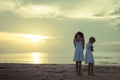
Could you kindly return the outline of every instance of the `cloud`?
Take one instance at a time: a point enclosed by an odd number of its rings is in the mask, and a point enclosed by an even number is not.
[[[120,13],[119,8],[117,11],[113,9],[112,11],[104,11],[104,10],[96,13],[92,16],[98,17],[102,17],[108,19],[114,19],[120,17]]]
[[[106,14],[104,13],[96,13],[98,14],[94,14],[93,16],[102,17]]]
[[[120,7],[114,7],[116,8],[109,10],[111,11],[106,11],[102,10],[102,11],[95,14],[93,16],[101,18],[106,19],[107,22],[108,20],[109,24],[108,25],[113,28],[113,29],[118,30],[120,29]],[[116,4],[118,3],[114,3],[114,5]]]
[[[16,3],[11,0],[0,0],[0,11],[9,10],[14,9],[16,7]]]
[[[13,0],[11,0],[7,1],[4,0],[0,1],[0,9],[1,13],[3,11],[9,11],[17,15],[24,17],[44,17],[50,15],[48,16],[53,16],[51,15],[56,16],[55,14],[59,15],[57,14],[60,14],[57,12],[59,12],[56,6],[43,5],[43,4],[36,5],[34,4],[35,5],[31,4],[25,4],[25,1],[23,0],[17,0],[19,1]]]
[[[27,42],[32,41],[30,42],[35,41],[40,41],[50,38],[47,36],[43,36],[37,35],[27,34],[13,33],[4,32],[0,32],[0,36],[1,36],[0,40],[1,40],[5,41],[3,40],[7,41],[11,41],[15,42],[13,41],[18,42]]]
[[[111,20],[114,22],[114,26],[119,29],[120,27],[120,8],[116,9],[112,12],[110,14],[111,16],[115,16],[116,17]]]
[[[24,17],[32,17],[30,18],[35,17],[39,17],[37,18],[46,17],[55,17],[61,14],[58,8],[53,6],[41,5],[28,5],[23,7],[22,7],[15,11],[15,13],[16,13]]]
[[[112,0],[113,4],[120,4],[120,1],[118,0]]]
[[[120,8],[119,4],[120,6],[120,1],[118,0],[110,0],[108,1],[106,0],[106,6],[105,4],[101,5],[105,8],[100,9],[100,11],[96,12],[93,16],[99,17],[103,17],[106,18],[111,19],[115,18],[120,17]],[[104,1],[104,3],[105,3],[105,2]],[[96,7],[97,7],[97,6],[96,5]]]
[[[99,18],[92,15],[95,15],[95,12],[98,12],[104,9],[108,11],[112,10],[113,8],[114,10],[114,5],[112,5],[112,2],[108,0],[104,1],[93,0],[89,2],[89,0],[68,0],[70,1],[66,0],[55,0],[57,1],[53,0],[11,0],[7,1],[5,0],[1,0],[0,3],[0,11],[8,10],[19,16],[21,16],[25,18],[32,18],[36,17],[38,18],[47,17],[56,17],[61,16],[71,18]],[[96,16],[101,16],[101,14],[96,14]]]
[[[120,27],[120,23],[119,23],[115,26]]]
[[[119,15],[120,17],[120,8],[118,8],[118,9],[111,13],[111,15]]]

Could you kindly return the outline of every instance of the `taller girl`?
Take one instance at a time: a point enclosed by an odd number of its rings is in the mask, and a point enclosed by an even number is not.
[[[84,34],[81,32],[77,32],[75,35],[73,42],[75,47],[75,50],[74,59],[73,59],[76,63],[76,73],[77,75],[81,75],[81,64],[83,60],[84,62],[84,54],[83,53],[85,41],[84,38]]]

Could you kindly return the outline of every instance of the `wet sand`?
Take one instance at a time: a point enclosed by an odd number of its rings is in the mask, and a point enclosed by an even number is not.
[[[120,80],[120,66],[95,66],[94,70],[95,74],[94,76],[89,76],[87,73],[87,67],[86,65],[82,66],[82,74],[81,76],[77,76],[75,72],[75,65],[73,64],[14,64],[10,63],[12,64],[0,64],[0,80]]]

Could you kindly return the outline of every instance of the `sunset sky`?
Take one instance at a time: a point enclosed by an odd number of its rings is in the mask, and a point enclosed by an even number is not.
[[[0,0],[0,53],[7,52],[5,53],[14,52],[32,52],[36,51],[45,52],[49,52],[72,53],[74,49],[73,43],[72,42],[74,35],[77,31],[81,31],[84,32],[86,44],[88,41],[89,37],[94,36],[96,39],[95,48],[96,52],[120,52],[120,0]]]

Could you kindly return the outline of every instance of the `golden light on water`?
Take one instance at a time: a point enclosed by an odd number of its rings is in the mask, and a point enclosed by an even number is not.
[[[10,50],[14,51],[14,49],[12,50],[13,46],[17,46],[16,47],[15,51],[29,51],[30,53],[19,54],[10,55],[9,58],[10,56],[12,57],[16,57],[14,56],[18,57],[16,59],[14,58],[10,59],[14,62],[14,61],[17,62],[15,61],[20,62],[31,63],[35,64],[33,63],[38,64],[45,63],[46,59],[45,56],[47,56],[43,53],[38,52],[33,52],[34,50],[39,51],[40,46],[42,49],[43,49],[47,47],[46,44],[47,42],[48,44],[48,39],[52,37],[48,36],[39,35],[29,34],[15,33],[1,32],[0,31],[0,36],[1,36],[0,40],[4,42],[6,43],[4,44],[9,44],[7,45],[11,48],[9,49],[8,50],[12,49]],[[16,60],[13,60],[14,59]],[[33,53],[32,52],[31,54],[32,51]]]
[[[34,64],[38,64],[41,63],[41,54],[38,52],[34,52],[33,54],[32,52],[33,62]]]

